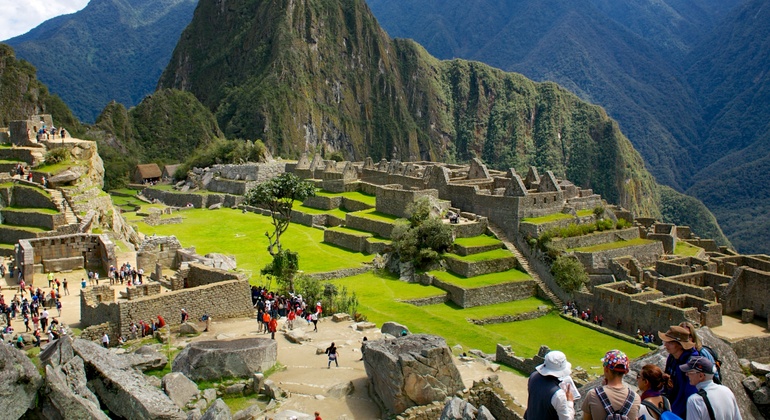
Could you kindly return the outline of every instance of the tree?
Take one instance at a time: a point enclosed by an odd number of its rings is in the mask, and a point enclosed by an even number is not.
[[[258,185],[246,192],[245,199],[246,204],[271,210],[273,229],[272,233],[266,231],[265,236],[269,239],[268,251],[273,258],[283,250],[280,241],[281,236],[288,228],[291,218],[292,208],[295,200],[301,201],[315,194],[315,188],[312,183],[302,180],[292,173],[285,173]]]
[[[407,209],[410,224],[400,224],[395,227],[392,234],[393,238],[392,246],[403,262],[412,262],[416,268],[422,268],[439,259],[443,253],[450,247],[453,241],[452,230],[450,226],[444,223],[439,219],[430,216],[431,205],[427,198],[423,198],[411,204]]]
[[[552,266],[551,271],[557,284],[568,293],[571,293],[580,289],[585,284],[589,283],[589,278],[582,265],[578,260],[564,255],[558,257]]]

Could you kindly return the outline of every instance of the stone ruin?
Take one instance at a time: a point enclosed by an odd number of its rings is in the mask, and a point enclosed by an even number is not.
[[[371,396],[381,407],[385,413],[400,414],[410,407],[430,404],[436,401],[442,401],[463,388],[462,377],[453,362],[451,352],[442,337],[420,334],[416,334],[390,339],[384,339],[365,342],[363,349],[364,364],[369,381],[369,391]]]
[[[240,339],[209,341],[197,341],[190,344],[173,360],[172,372],[180,372],[193,381],[214,381],[229,378],[249,378],[255,372],[264,372],[273,367],[277,360],[277,345],[275,341],[267,338],[238,338]]]
[[[24,267],[32,267],[32,270],[25,270],[24,275],[25,280],[32,284],[32,279],[35,273],[58,272],[79,269],[94,270],[107,272],[111,265],[116,265],[115,246],[107,235],[99,234],[81,234],[19,240],[16,261],[20,261]]]

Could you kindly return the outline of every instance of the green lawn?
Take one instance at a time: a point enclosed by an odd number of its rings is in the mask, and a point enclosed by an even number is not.
[[[443,271],[432,271],[428,273],[442,281],[465,288],[475,288],[482,287],[504,283],[523,281],[533,279],[526,273],[513,269],[507,271],[482,275],[469,278],[463,277],[451,272]]]
[[[698,255],[703,249],[701,248],[683,241],[677,241],[675,247],[674,254],[687,257],[693,257]]]
[[[15,212],[32,213],[37,213],[53,215],[61,213],[57,210],[45,208],[24,208],[10,207],[6,207],[2,209]]]
[[[619,241],[578,248],[570,249],[567,251],[582,252],[595,252],[621,248],[628,247],[643,245],[656,242],[655,241],[641,238],[636,238],[636,239],[625,241]]]
[[[545,344],[552,348],[564,351],[573,364],[582,366],[592,373],[599,374],[599,360],[607,350],[619,348],[633,358],[648,352],[645,348],[625,342],[562,319],[556,313],[534,320],[486,326],[478,326],[468,322],[466,318],[482,318],[504,314],[506,304],[515,312],[534,309],[544,303],[536,299],[477,308],[462,309],[450,304],[433,305],[420,307],[396,301],[398,299],[412,299],[445,293],[435,287],[401,282],[392,276],[374,273],[334,280],[334,284],[347,287],[350,292],[355,291],[360,302],[359,311],[366,315],[369,320],[379,325],[388,321],[396,321],[405,325],[414,333],[436,334],[445,338],[450,346],[460,343],[467,349],[476,348],[489,353],[494,353],[497,344],[511,345],[518,356],[531,357],[536,354],[541,344]]]
[[[321,214],[326,214],[334,216],[340,219],[345,220],[347,212],[343,210],[338,208],[329,210],[325,210],[308,207],[300,204],[296,204],[293,206],[293,210],[312,215]]]
[[[34,233],[40,233],[49,231],[51,229],[47,229],[35,226],[31,226],[13,225],[5,223],[1,225],[2,227],[16,230],[20,230],[29,232]]]
[[[370,195],[355,191],[353,192],[335,193],[319,190],[315,192],[317,196],[326,197],[336,197],[340,196],[369,205],[374,207],[376,204],[376,196]]]
[[[593,215],[594,213],[592,209],[585,209],[583,210],[578,210],[576,213],[578,217],[582,217],[589,216]]]
[[[492,260],[496,259],[509,258],[513,256],[511,252],[506,249],[496,249],[491,251],[463,256],[449,253],[445,254],[445,258],[446,257],[468,262],[476,262]]]
[[[55,175],[74,166],[79,166],[77,162],[70,160],[66,160],[55,164],[47,165],[46,164],[33,168],[33,171],[38,172],[42,172],[50,174]]]
[[[375,209],[364,210],[350,213],[349,214],[373,220],[389,223],[396,223],[396,221],[400,219],[399,217],[392,215],[376,211]]]
[[[485,235],[479,235],[479,236],[467,238],[459,238],[455,239],[454,243],[463,247],[469,248],[476,247],[481,247],[501,244],[501,241],[493,237]]]
[[[332,227],[327,229],[328,230],[346,233],[358,237],[364,237],[368,238],[373,236],[374,234],[368,232],[341,226],[336,227]]]
[[[180,224],[149,226],[138,220],[140,216],[130,217],[130,221],[138,226],[141,232],[150,235],[175,235],[185,247],[195,246],[198,253],[202,255],[213,252],[234,255],[239,268],[256,275],[271,259],[267,251],[266,231],[272,231],[271,218],[248,212],[230,209],[209,210],[201,209],[191,209],[172,214],[184,218],[184,223]],[[331,271],[336,269],[356,267],[362,263],[371,261],[372,257],[359,253],[355,253],[323,243],[323,230],[292,224],[282,239],[283,248],[300,253],[300,269],[307,273]],[[143,206],[142,211],[149,207]]]
[[[572,215],[564,213],[555,213],[548,215],[539,217],[531,218],[523,218],[521,222],[526,222],[536,224],[542,224],[562,220],[571,219],[575,218]]]

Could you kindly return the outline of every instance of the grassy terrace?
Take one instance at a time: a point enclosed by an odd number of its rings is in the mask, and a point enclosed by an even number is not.
[[[326,214],[334,216],[340,219],[345,220],[347,212],[339,208],[330,210],[325,210],[308,207],[300,204],[296,204],[293,206],[293,210],[312,215],[321,214]]]
[[[74,166],[81,166],[75,161],[70,160],[66,160],[61,162],[49,165],[45,164],[33,168],[33,171],[47,173],[53,175],[57,174]]]
[[[674,254],[679,256],[692,257],[697,256],[703,249],[683,241],[677,241],[675,247]]]
[[[325,191],[319,190],[315,192],[317,196],[326,197],[337,197],[341,196],[352,200],[364,203],[371,206],[376,206],[376,197],[371,195],[365,194],[358,192],[333,193]]]
[[[351,235],[359,237],[367,237],[365,238],[373,237],[372,233],[356,229],[340,226],[336,227],[332,227],[327,229],[332,231],[341,232]]]
[[[468,238],[458,238],[453,242],[456,244],[467,248],[488,246],[501,244],[501,241],[493,237],[484,235]]]
[[[159,184],[155,185],[146,187],[152,189],[162,191],[179,194],[198,194],[202,195],[217,194],[224,194],[226,193],[221,193],[204,190],[198,190],[194,191],[182,192],[173,188],[175,186],[168,184]]]
[[[50,230],[48,229],[35,226],[12,225],[8,224],[0,224],[0,227],[17,230],[28,231],[26,232],[37,233],[47,232]]]
[[[570,214],[562,213],[555,213],[548,215],[539,217],[531,218],[523,218],[521,222],[525,222],[535,224],[542,224],[561,220],[574,219]]]
[[[375,209],[370,209],[349,213],[353,215],[362,217],[373,220],[389,223],[394,223],[401,218],[399,217],[384,213],[376,211]]]
[[[428,272],[441,281],[459,286],[465,288],[477,288],[505,283],[522,281],[533,279],[527,273],[514,269],[507,271],[482,275],[469,278],[463,277],[451,272],[439,271]]]
[[[571,249],[567,251],[582,252],[593,252],[604,251],[614,249],[644,245],[656,242],[655,241],[641,238],[637,238],[632,240],[626,241],[619,241],[596,245]]]
[[[26,208],[8,207],[4,207],[3,210],[24,213],[37,213],[53,215],[56,214],[61,213],[57,210],[45,208]]]
[[[477,348],[488,353],[494,353],[497,343],[511,345],[517,355],[528,357],[536,354],[541,344],[547,344],[553,349],[564,350],[573,366],[580,366],[597,375],[601,370],[600,359],[608,349],[619,348],[632,358],[646,353],[647,349],[611,337],[562,319],[556,313],[534,320],[484,326],[478,326],[468,322],[466,318],[483,318],[502,315],[510,311],[516,313],[535,309],[545,303],[535,298],[511,303],[464,309],[451,304],[442,304],[419,307],[398,301],[445,294],[441,290],[431,286],[400,282],[393,276],[376,273],[369,273],[332,281],[339,287],[346,286],[351,291],[355,291],[361,303],[360,311],[368,316],[369,320],[380,325],[384,322],[395,320],[408,326],[413,333],[424,333],[442,335],[450,346],[460,344],[467,348]]]
[[[256,275],[271,259],[266,250],[267,244],[266,231],[272,231],[271,218],[248,212],[224,208],[218,210],[190,209],[173,214],[184,219],[182,224],[151,226],[139,221],[140,217],[133,215],[129,220],[138,227],[141,232],[150,235],[175,235],[185,247],[195,246],[198,253],[203,254],[217,252],[235,256],[239,268]],[[358,267],[361,263],[371,261],[372,257],[359,253],[355,253],[323,243],[323,230],[292,224],[282,239],[283,247],[299,253],[300,257],[300,268],[307,273],[330,271],[345,268]],[[142,210],[146,210],[150,206],[143,206]]]
[[[492,260],[512,257],[514,255],[506,249],[497,249],[490,251],[464,256],[448,253],[444,255],[446,257],[468,262],[475,262]]]

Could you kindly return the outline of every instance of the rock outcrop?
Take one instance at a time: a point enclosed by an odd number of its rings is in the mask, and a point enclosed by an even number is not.
[[[46,365],[46,386],[45,395],[48,401],[43,407],[48,407],[43,411],[48,413],[48,417],[54,417],[49,413],[54,409],[58,418],[69,419],[109,419],[100,408],[97,398],[86,386],[86,377],[84,363],[80,357],[76,356],[63,365],[59,366]]]
[[[381,328],[381,332],[384,334],[389,334],[395,337],[401,336],[404,331],[409,335],[409,329],[405,326],[396,322],[390,321],[384,323]]]
[[[181,373],[177,372],[171,372],[163,377],[162,382],[162,388],[168,396],[178,407],[183,408],[192,400],[200,395],[197,385]]]
[[[275,341],[267,338],[242,338],[238,339],[213,341],[199,341],[191,343],[173,360],[172,372],[180,372],[192,380],[216,380],[224,378],[251,378],[254,372],[263,372],[275,365],[277,358],[277,345]]]
[[[43,383],[43,379],[35,366],[25,354],[13,347],[0,343],[0,404],[3,408],[3,418],[10,419],[17,419],[23,416],[29,408],[34,406],[38,391]]]
[[[101,403],[117,416],[126,418],[139,419],[186,419],[186,415],[163,392],[149,384],[141,373],[120,357],[92,342],[76,338],[72,344],[76,354],[80,356],[85,363],[88,374],[88,382],[89,388],[94,390]]]
[[[429,404],[435,401],[441,401],[463,388],[462,377],[453,362],[451,352],[443,338],[436,336],[417,334],[386,340],[367,341],[364,345],[364,363],[369,382],[369,391],[372,398],[380,404],[383,411],[392,414],[400,414],[409,407]]]

